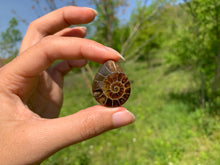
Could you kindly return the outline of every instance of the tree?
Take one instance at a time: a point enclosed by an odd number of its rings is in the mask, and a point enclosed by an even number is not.
[[[1,52],[0,57],[3,58],[15,57],[18,53],[18,47],[17,47],[19,42],[20,42],[22,38],[21,36],[21,32],[16,28],[18,24],[18,21],[14,18],[13,18],[9,21],[9,25],[8,27],[5,31],[0,34],[0,50]]]
[[[150,63],[154,51],[157,50],[163,46],[163,43],[167,43],[167,37],[164,35],[170,35],[167,30],[169,19],[165,18],[164,14],[168,8],[171,10],[171,0],[152,0],[154,1],[147,0],[142,1],[138,1],[136,7],[132,13],[129,22],[125,25],[124,30],[128,34],[121,32],[121,34],[126,34],[122,38],[121,54],[125,56],[129,60],[145,60]]]
[[[95,5],[98,12],[98,18],[94,25],[96,29],[93,39],[104,44],[113,48],[115,35],[114,31],[119,27],[119,19],[117,16],[122,9],[123,13],[129,5],[129,1],[123,0],[92,0],[92,1]]]
[[[150,1],[146,0],[141,3],[141,1],[137,2],[137,6],[132,14],[128,23],[127,22],[127,26],[129,29],[129,35],[125,36],[124,35],[125,40],[121,48],[121,54],[125,55],[127,59],[140,59],[138,58],[146,59],[149,49],[154,47],[154,41],[151,40],[155,38],[156,32],[153,27],[155,25],[156,19],[154,19],[155,16],[158,11],[158,6],[161,4],[157,3],[153,3],[153,2],[149,5],[146,4]]]
[[[199,81],[198,85],[200,86],[200,99],[202,108],[206,108],[206,105],[209,105],[209,108],[213,108],[220,103],[218,103],[220,91],[219,87],[220,83],[220,26],[219,28],[220,22],[219,23],[220,13],[220,2],[217,0],[192,0],[190,1],[184,0],[185,4],[183,6],[186,10],[190,18],[191,16],[191,23],[187,24],[178,37],[179,38],[173,47],[177,48],[175,50],[178,64],[186,68],[190,68],[196,77],[198,77]]]

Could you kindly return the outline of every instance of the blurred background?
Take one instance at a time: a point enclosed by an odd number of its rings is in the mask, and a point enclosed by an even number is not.
[[[93,139],[69,147],[58,152],[42,164],[47,165],[155,165],[220,165],[220,159],[220,31],[220,0],[83,0],[23,0],[19,1],[13,0],[8,0],[0,5],[0,66],[5,64],[17,56],[21,41],[30,22],[43,15],[58,8],[69,5],[90,7],[99,11],[95,21],[87,25],[80,25],[88,27],[87,38],[100,42],[117,50],[125,57],[126,61],[120,64],[131,83],[131,94],[129,100],[123,105],[136,116],[136,122],[132,125],[105,133]],[[74,70],[65,77],[64,100],[61,116],[65,116],[97,104],[91,93],[91,83],[100,64],[90,62],[86,67]]]

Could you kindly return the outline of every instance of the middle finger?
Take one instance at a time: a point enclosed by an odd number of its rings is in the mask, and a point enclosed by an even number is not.
[[[64,7],[60,9],[54,11],[32,22],[29,27],[23,40],[21,45],[20,52],[21,52],[38,42],[39,42],[39,40],[48,35],[52,35],[67,27],[71,25],[82,24],[88,23],[92,21],[95,17],[97,13],[96,12],[96,11],[90,8],[82,7],[68,6],[70,7]]]

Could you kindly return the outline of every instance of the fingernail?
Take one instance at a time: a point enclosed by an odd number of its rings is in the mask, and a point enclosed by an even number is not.
[[[77,27],[85,31],[87,30],[87,28],[83,26],[81,27]]]
[[[121,58],[124,62],[125,60],[125,59],[120,53],[115,50],[111,48],[106,46],[107,49],[111,51],[116,55],[120,57],[120,60]]]
[[[98,13],[95,9],[91,8],[88,9],[91,9],[95,14],[96,16]]]
[[[122,110],[124,111],[119,111],[113,114],[112,118],[113,122],[113,124],[115,128],[127,125],[133,123],[135,121],[135,117],[132,113],[127,110]]]

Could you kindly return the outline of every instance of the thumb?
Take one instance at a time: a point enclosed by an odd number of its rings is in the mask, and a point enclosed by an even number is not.
[[[40,141],[42,142],[35,145],[40,153],[45,152],[45,157],[41,157],[42,160],[49,156],[55,152],[65,147],[93,137],[98,135],[108,130],[120,127],[134,122],[135,118],[133,114],[128,111],[123,107],[109,108],[99,105],[97,105],[78,112],[72,115],[60,118],[54,119],[50,119],[39,121],[40,122],[37,127],[37,129],[34,129],[33,138],[36,141]],[[41,153],[37,155],[42,155]]]

